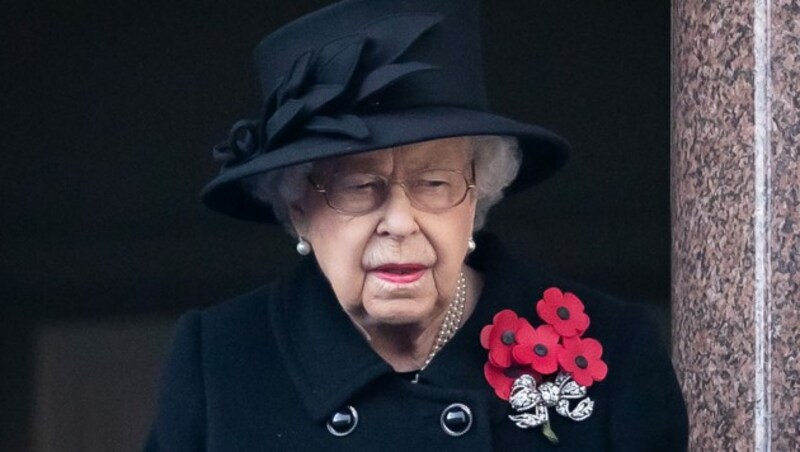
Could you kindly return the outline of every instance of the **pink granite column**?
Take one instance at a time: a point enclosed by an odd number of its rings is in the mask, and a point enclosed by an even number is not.
[[[800,315],[800,49],[800,0],[673,0],[672,208],[673,212],[673,356],[687,402],[691,425],[690,442],[691,450],[800,451]]]

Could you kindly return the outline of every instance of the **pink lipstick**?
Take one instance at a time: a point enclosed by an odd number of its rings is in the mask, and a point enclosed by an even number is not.
[[[419,264],[387,264],[377,267],[372,270],[377,277],[385,281],[397,284],[408,284],[419,280],[424,274],[427,268],[426,266]]]

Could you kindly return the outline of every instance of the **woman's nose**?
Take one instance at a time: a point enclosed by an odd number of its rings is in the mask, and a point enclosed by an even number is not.
[[[388,235],[400,238],[416,233],[419,229],[416,216],[418,212],[412,204],[403,187],[399,184],[393,184],[390,188],[388,195],[383,205],[379,211],[381,215],[381,219],[378,225],[377,232],[382,235]]]

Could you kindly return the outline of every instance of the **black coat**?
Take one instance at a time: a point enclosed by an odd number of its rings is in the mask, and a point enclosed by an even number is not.
[[[331,289],[312,258],[304,261],[292,276],[207,310],[189,312],[180,319],[163,379],[158,410],[146,451],[380,450],[385,451],[461,450],[484,451],[582,450],[677,451],[686,449],[687,423],[685,408],[670,361],[651,321],[639,307],[548,276],[518,264],[492,237],[483,237],[469,264],[484,274],[485,285],[473,315],[421,374],[416,385],[395,371],[371,349],[338,304]],[[536,325],[535,304],[545,289],[554,285],[579,295],[592,322],[585,336],[598,339],[604,346],[604,359],[609,368],[607,379],[590,387],[587,394],[595,401],[594,414],[582,422],[571,421],[550,410],[551,426],[561,440],[557,448],[546,440],[539,429],[520,430],[508,418],[509,404],[496,396],[482,375],[487,353],[479,343],[479,332],[499,310],[510,307]],[[443,410],[453,403],[464,404],[471,411],[472,425],[464,435],[456,437],[445,434],[440,421]],[[325,425],[334,413],[347,406],[355,408],[359,420],[350,435],[333,436]]]

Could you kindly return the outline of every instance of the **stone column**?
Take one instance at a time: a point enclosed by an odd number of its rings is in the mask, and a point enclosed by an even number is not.
[[[686,399],[690,418],[690,446],[692,450],[800,451],[800,355],[800,176],[800,0],[673,0],[672,182],[673,280],[673,356]]]

